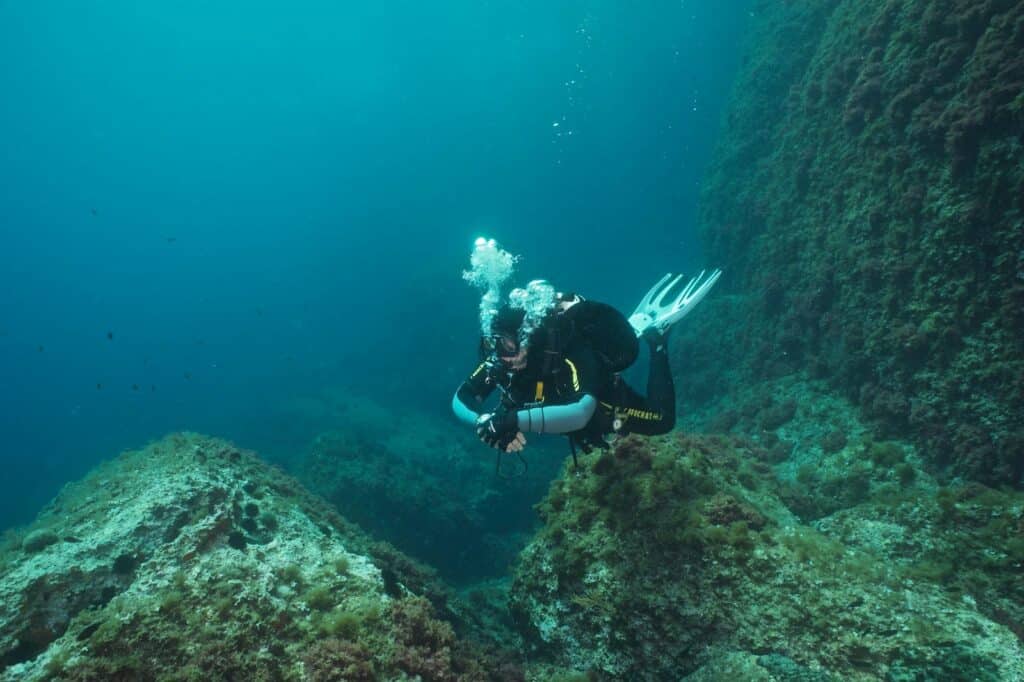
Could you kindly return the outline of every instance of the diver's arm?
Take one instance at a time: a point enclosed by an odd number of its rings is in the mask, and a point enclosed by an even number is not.
[[[596,409],[597,405],[596,399],[588,393],[581,396],[579,400],[573,403],[562,405],[545,406],[519,410],[517,414],[519,430],[523,432],[548,433],[569,433],[583,428],[588,424]]]
[[[460,386],[452,400],[452,409],[458,419],[463,422],[472,425],[476,424],[480,413],[477,408],[481,407],[486,399],[494,390],[495,386],[493,382],[488,379],[487,364],[482,361]]]
[[[473,403],[480,404],[480,401],[466,383],[463,383],[453,397],[452,402],[452,409],[458,419],[463,422],[470,425],[476,425],[479,413],[469,406]]]

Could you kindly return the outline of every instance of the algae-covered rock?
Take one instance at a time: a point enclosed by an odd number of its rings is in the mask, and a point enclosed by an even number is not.
[[[796,663],[787,657],[779,654],[757,655],[745,652],[730,652],[712,654],[709,662],[682,678],[683,682],[726,682],[736,680],[747,682],[775,682],[781,680],[788,682],[829,682],[834,676],[820,670],[811,670]]]
[[[817,529],[847,546],[876,556],[880,560],[897,566],[910,581],[936,583],[975,606],[991,619],[1004,625],[1024,640],[1024,493],[991,489],[977,483],[937,489],[931,494],[907,494],[885,495],[852,509],[843,510],[814,524]]]
[[[440,616],[452,614],[448,593],[427,570],[385,545],[373,542],[293,480],[224,441],[188,434],[176,434],[100,466],[80,482],[71,484],[45,509],[20,546],[10,545],[0,560],[0,677],[11,680],[189,679],[354,680],[425,678],[442,680],[489,679],[489,657],[471,649]]]
[[[1012,629],[945,584],[911,572],[864,546],[845,545],[802,522],[782,503],[783,487],[747,441],[732,438],[683,436],[650,442],[629,438],[610,451],[591,457],[578,475],[569,470],[555,482],[541,509],[546,525],[522,555],[516,569],[511,606],[533,651],[555,664],[582,671],[593,670],[614,679],[789,679],[824,680],[924,679],[1010,680],[1024,678],[1024,650]],[[751,678],[731,676],[729,671],[748,670]]]
[[[901,2],[819,1],[757,3],[750,46],[734,90],[722,136],[702,186],[700,223],[709,261],[727,272],[714,295],[714,312],[706,311],[680,327],[676,365],[688,380],[679,383],[685,412],[708,400],[799,371],[824,380],[858,406],[879,439],[905,438],[917,444],[933,470],[995,484],[1024,485],[1024,344],[1024,3],[1011,1],[909,0]]]

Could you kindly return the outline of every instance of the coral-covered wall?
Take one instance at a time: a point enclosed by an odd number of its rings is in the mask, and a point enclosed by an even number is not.
[[[937,470],[994,483],[1020,484],[1024,459],[1024,2],[1009,0],[828,0],[761,3],[757,10],[759,28],[735,91],[721,144],[705,181],[701,219],[708,262],[726,269],[714,314],[697,315],[683,333],[680,382],[684,406],[695,407],[710,396],[722,397],[739,385],[798,372],[827,381],[856,403],[884,436],[914,439]]]

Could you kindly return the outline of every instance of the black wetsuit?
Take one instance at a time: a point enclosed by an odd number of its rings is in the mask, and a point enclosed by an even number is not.
[[[630,433],[653,435],[668,433],[675,425],[675,392],[668,359],[664,346],[651,352],[646,398],[631,388],[619,374],[610,371],[595,352],[583,343],[577,343],[549,361],[546,373],[542,353],[530,358],[526,368],[518,372],[488,371],[487,363],[481,363],[459,388],[455,399],[474,412],[479,412],[486,398],[497,388],[502,388],[502,402],[506,409],[518,409],[520,429],[524,431],[566,433],[575,445],[587,451],[594,447],[605,447],[608,434],[624,435]],[[581,404],[586,396],[590,396],[598,402],[590,418],[582,427],[569,431],[560,430],[560,425],[550,429],[551,424],[565,424],[566,420],[545,420],[544,407]]]

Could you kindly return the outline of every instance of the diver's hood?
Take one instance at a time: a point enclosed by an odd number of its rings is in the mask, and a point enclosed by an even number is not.
[[[525,311],[506,305],[500,308],[495,316],[491,326],[491,333],[504,335],[518,340],[521,327],[525,318]]]
[[[525,311],[507,305],[500,308],[491,326],[491,336],[499,335],[516,341],[518,353],[521,336],[522,326],[525,316]],[[552,311],[537,328],[532,331],[526,341],[528,351],[527,364],[535,364],[542,361],[544,352],[548,345],[550,325],[554,324],[555,316]],[[481,338],[481,351],[483,355],[488,355],[494,350],[492,338],[485,337]]]

